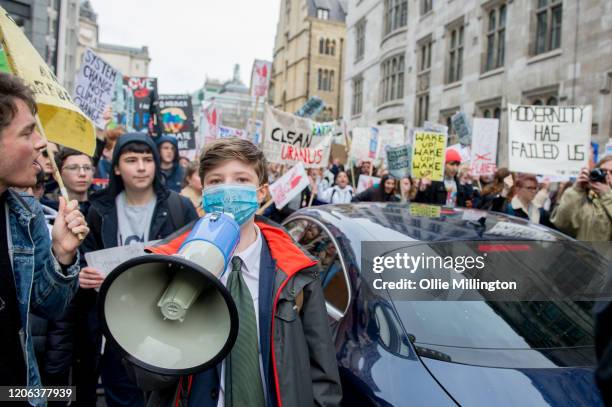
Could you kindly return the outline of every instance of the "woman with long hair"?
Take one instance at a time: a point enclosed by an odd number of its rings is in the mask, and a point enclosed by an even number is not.
[[[396,179],[388,174],[382,177],[379,185],[375,185],[369,188],[357,195],[351,200],[354,202],[397,202],[401,199],[395,194],[396,186]]]

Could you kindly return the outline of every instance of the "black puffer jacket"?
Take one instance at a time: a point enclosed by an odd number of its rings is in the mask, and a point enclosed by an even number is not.
[[[45,378],[57,375],[67,375],[71,367],[74,345],[73,335],[74,319],[72,316],[73,311],[67,311],[63,316],[55,320],[47,320],[34,314],[30,313],[30,319],[34,348],[36,356],[43,380],[43,385],[49,385]]]

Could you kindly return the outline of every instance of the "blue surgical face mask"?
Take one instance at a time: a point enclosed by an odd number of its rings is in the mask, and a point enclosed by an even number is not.
[[[257,198],[257,188],[252,185],[222,184],[204,188],[202,195],[202,203],[205,213],[222,212],[233,216],[235,221],[241,226],[254,215],[259,206]]]

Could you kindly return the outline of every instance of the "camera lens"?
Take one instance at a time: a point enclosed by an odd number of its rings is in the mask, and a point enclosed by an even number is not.
[[[595,182],[605,182],[606,177],[606,173],[599,168],[595,168],[590,172],[589,177],[590,181]]]

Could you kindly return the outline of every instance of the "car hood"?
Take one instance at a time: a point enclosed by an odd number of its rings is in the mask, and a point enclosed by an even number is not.
[[[570,405],[593,406],[604,406],[594,380],[594,373],[592,368],[575,368],[571,367],[559,368],[513,369],[476,366],[461,364],[420,357],[424,364],[440,384],[455,400],[459,405],[468,406],[486,406],[493,405],[497,407],[506,406],[549,406]]]

